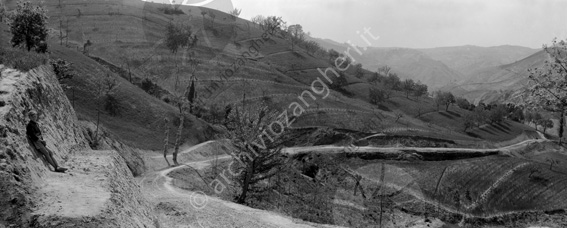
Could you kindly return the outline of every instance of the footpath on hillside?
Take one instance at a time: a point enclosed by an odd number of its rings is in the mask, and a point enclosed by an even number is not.
[[[334,226],[311,223],[281,215],[273,212],[256,209],[220,199],[213,196],[204,196],[199,193],[178,188],[173,185],[173,179],[167,175],[178,169],[190,167],[197,170],[201,170],[209,166],[211,161],[218,159],[230,159],[227,155],[213,159],[203,156],[205,150],[215,150],[214,141],[209,141],[192,147],[180,152],[178,159],[183,165],[172,167],[168,167],[162,156],[148,156],[146,163],[151,166],[147,174],[137,179],[146,198],[155,206],[159,216],[160,222],[163,227],[193,227],[197,228],[216,227],[279,228],[296,227],[300,228],[323,227],[338,227]]]
[[[142,198],[140,191],[121,157],[114,151],[96,151],[88,150],[71,154],[69,159],[64,164],[70,168],[66,173],[47,172],[45,176],[45,181],[36,194],[36,205],[32,212],[33,227],[145,227],[149,224],[156,224],[157,220],[149,204]]]

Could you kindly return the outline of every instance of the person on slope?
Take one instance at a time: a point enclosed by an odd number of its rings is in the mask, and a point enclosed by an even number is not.
[[[36,150],[39,151],[54,168],[55,172],[59,172],[64,173],[68,168],[59,167],[56,161],[53,156],[53,152],[46,147],[46,143],[43,139],[42,135],[37,123],[37,112],[32,110],[28,114],[30,120],[26,128],[26,134],[29,139],[32,143]]]

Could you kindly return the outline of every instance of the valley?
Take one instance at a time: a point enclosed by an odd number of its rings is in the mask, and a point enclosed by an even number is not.
[[[316,37],[294,19],[264,14],[248,18],[228,0],[170,2],[130,0],[47,0],[40,3],[6,0],[0,4],[0,107],[1,121],[0,188],[7,196],[0,207],[0,227],[441,227],[567,227],[566,152],[565,148],[563,70],[565,43],[557,41],[544,50],[506,44],[488,47],[471,45],[422,48],[382,47],[381,40],[365,33],[377,43],[364,47]],[[57,160],[70,167],[67,173],[53,173],[33,144],[23,144],[28,111],[38,109],[47,143]],[[28,34],[15,27],[32,26],[39,35],[18,40]],[[27,25],[16,19],[27,13],[39,16]]]

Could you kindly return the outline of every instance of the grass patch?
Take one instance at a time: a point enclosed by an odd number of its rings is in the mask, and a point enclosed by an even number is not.
[[[4,47],[0,47],[0,64],[3,64],[9,67],[14,68],[23,72],[26,72],[41,65],[46,64],[48,59],[48,55],[34,52],[28,52],[24,50]]]

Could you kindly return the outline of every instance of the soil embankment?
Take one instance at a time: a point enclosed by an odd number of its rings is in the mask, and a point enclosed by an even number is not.
[[[84,128],[80,124],[72,107],[50,66],[41,66],[27,73],[23,73],[0,65],[1,78],[0,85],[0,193],[0,227],[153,227],[157,225],[152,209],[142,196],[126,163],[137,164],[126,160],[115,151],[92,151],[85,136]],[[67,173],[54,173],[41,154],[37,153],[28,142],[26,135],[27,113],[31,110],[36,110],[40,116],[38,122],[48,147],[54,152],[55,159],[61,164],[70,168]]]

